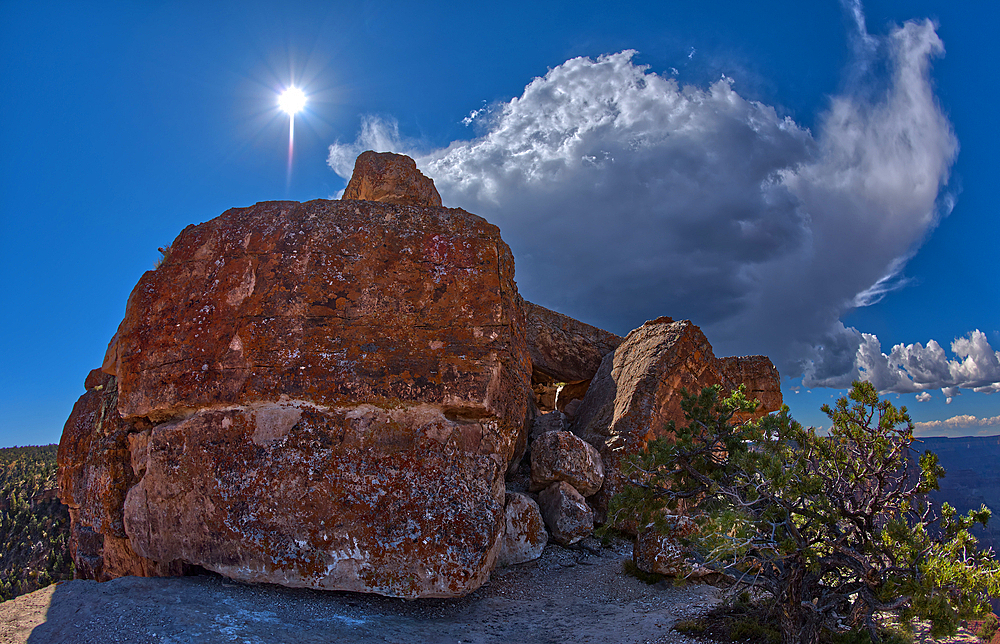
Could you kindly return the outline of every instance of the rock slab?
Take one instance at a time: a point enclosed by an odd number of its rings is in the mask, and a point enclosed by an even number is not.
[[[126,577],[99,584],[84,579],[56,584],[0,604],[0,642],[7,644],[148,644],[155,641],[176,644],[230,644],[234,641],[275,644],[384,644],[388,642],[473,642],[493,644],[536,641],[555,642],[609,642],[633,644],[659,640],[674,621],[702,614],[719,601],[717,590],[708,586],[654,587],[622,573],[622,566],[631,553],[631,545],[615,541],[612,549],[601,549],[598,554],[550,547],[536,563],[495,570],[491,583],[465,598],[439,602],[403,602],[374,595],[347,593],[321,593],[270,585],[238,584],[217,576],[201,575],[164,579]]]
[[[544,383],[576,383],[588,380],[597,372],[604,356],[619,346],[623,340],[620,336],[535,304],[525,301],[524,306],[526,315],[527,333],[534,381]]]

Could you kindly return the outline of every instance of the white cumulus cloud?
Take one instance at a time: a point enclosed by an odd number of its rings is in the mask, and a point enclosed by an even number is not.
[[[882,392],[908,393],[940,388],[949,401],[963,389],[984,393],[1000,393],[1000,352],[992,349],[985,334],[977,329],[953,341],[950,348],[954,358],[950,358],[937,341],[930,340],[925,347],[920,343],[895,345],[888,354],[882,352],[880,342],[876,336],[864,333],[856,355],[856,371],[850,374],[851,378],[870,381]]]
[[[918,402],[926,402],[932,399],[932,395],[927,392],[922,392],[914,396]]]
[[[762,353],[770,355],[785,376],[805,375],[805,386],[845,386],[861,371],[898,391],[916,391],[941,366],[929,353],[938,344],[930,343],[902,366],[886,359],[867,336],[839,322],[845,312],[876,302],[886,293],[905,284],[904,265],[951,205],[945,188],[959,145],[933,94],[930,61],[945,51],[932,21],[909,21],[884,37],[867,34],[859,6],[850,5],[858,33],[853,34],[858,65],[846,92],[832,98],[815,132],[782,115],[776,107],[745,99],[727,76],[705,88],[681,84],[669,73],[660,74],[635,63],[633,51],[567,61],[530,82],[519,97],[472,112],[467,119],[480,135],[428,152],[401,138],[395,121],[368,117],[356,142],[332,144],[328,163],[341,177],[349,178],[355,155],[366,149],[409,153],[423,172],[433,178],[446,206],[465,208],[497,224],[515,253],[519,290],[528,299],[622,334],[661,314],[690,319],[703,327],[719,355]],[[966,383],[984,363],[979,345],[969,347]],[[976,387],[996,386],[987,376]]]

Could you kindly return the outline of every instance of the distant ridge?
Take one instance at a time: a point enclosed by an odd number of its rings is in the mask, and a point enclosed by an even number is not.
[[[936,452],[947,475],[940,480],[940,490],[932,493],[931,498],[938,504],[946,501],[962,513],[985,504],[994,514],[988,526],[974,528],[973,532],[984,547],[992,546],[995,551],[1000,551],[1000,468],[996,467],[1000,460],[1000,436],[972,436],[959,438],[939,437],[918,437],[913,444],[918,455],[928,451]]]

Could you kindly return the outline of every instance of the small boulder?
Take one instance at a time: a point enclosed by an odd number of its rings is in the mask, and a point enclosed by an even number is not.
[[[550,411],[550,412],[538,414],[533,420],[530,432],[530,440],[534,443],[541,435],[551,432],[567,430],[565,416],[560,411]]]
[[[571,485],[564,481],[557,481],[541,492],[539,496],[539,504],[543,518],[555,541],[563,545],[573,545],[593,533],[593,512],[582,495]]]
[[[505,501],[505,531],[497,557],[497,566],[508,566],[527,562],[538,558],[542,553],[548,541],[548,536],[538,504],[527,495],[519,493],[507,493]]]
[[[576,417],[582,405],[583,401],[582,399],[575,399],[566,404],[562,411],[571,423]]]
[[[604,479],[604,470],[602,460],[596,449],[578,437],[567,431],[550,431],[539,436],[532,445],[531,470],[531,491],[541,491],[557,481],[566,481],[584,496],[591,496],[600,489]]]
[[[342,200],[362,200],[404,205],[440,207],[442,202],[432,180],[421,173],[412,159],[406,155],[368,151],[363,153],[357,158],[352,177],[345,190]]]
[[[691,565],[685,558],[685,548],[680,544],[679,540],[694,533],[696,525],[690,518],[680,515],[671,515],[667,517],[669,528],[667,534],[658,531],[651,522],[639,532],[633,551],[633,561],[637,568],[643,572],[660,574],[670,576],[686,576],[691,570]]]

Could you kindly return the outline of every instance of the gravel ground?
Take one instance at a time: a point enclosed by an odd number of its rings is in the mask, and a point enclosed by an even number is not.
[[[631,556],[631,545],[622,541],[605,548],[590,540],[586,549],[570,550],[551,544],[539,560],[495,571],[487,584],[464,599],[408,601],[354,593],[317,591],[238,583],[219,576],[207,575],[182,578],[123,578],[100,584],[92,581],[68,581],[0,604],[0,642],[43,644],[236,642],[242,644],[345,642],[482,644],[528,642],[532,644],[645,643],[691,644],[695,641],[670,630],[675,621],[704,613],[719,602],[718,591],[710,586],[693,584],[677,588],[663,581],[652,587],[622,573],[622,563]]]

